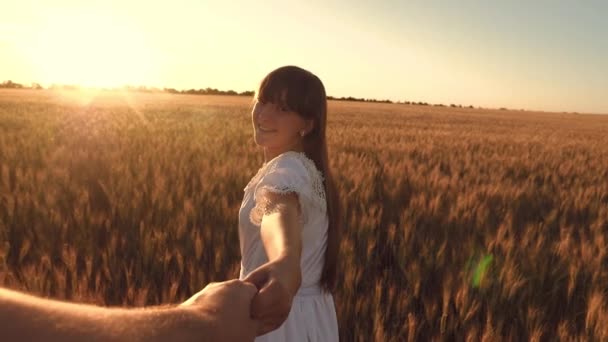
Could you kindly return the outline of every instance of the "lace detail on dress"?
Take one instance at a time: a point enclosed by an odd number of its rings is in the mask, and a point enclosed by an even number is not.
[[[292,192],[298,195],[301,208],[301,216],[302,222],[307,222],[306,211],[302,204],[304,201],[322,213],[325,213],[327,209],[322,173],[317,169],[313,161],[302,152],[288,151],[276,157],[262,167],[245,188],[245,191],[253,187],[257,198],[256,200],[257,204],[250,213],[250,219],[254,224],[259,225],[268,203],[264,203],[263,194],[267,191],[283,194]],[[300,166],[293,169],[278,161],[288,158],[295,158]],[[302,175],[302,167],[304,168],[306,175]]]
[[[326,200],[323,182],[324,178],[321,172],[316,167],[315,162],[308,158],[304,152],[289,151],[282,154],[283,155],[292,155],[301,161],[310,176],[312,183],[312,199],[319,208],[326,210]],[[277,169],[278,165],[277,161],[278,157],[274,159],[274,163],[269,162],[270,165],[264,174],[269,174],[273,172]],[[285,192],[294,191],[298,189],[299,184],[291,184],[293,185],[286,189],[271,189],[277,192]]]
[[[326,199],[324,185],[323,186],[324,179],[323,175],[317,168],[314,162],[310,159],[302,152],[294,152],[297,157],[302,161],[309,174],[311,177],[312,184],[313,198],[312,198],[317,206],[324,211],[326,211]]]
[[[276,189],[269,190],[266,188],[262,188],[264,189],[258,190],[258,202],[251,211],[249,217],[250,221],[256,225],[261,225],[261,221],[263,216],[273,214],[273,213],[282,211],[285,207],[283,203],[277,203],[270,200],[265,195],[266,190],[275,193],[285,194],[292,193],[297,196],[297,192],[287,189],[284,191]],[[304,222],[304,217],[302,214],[302,209],[301,204],[298,209],[298,220],[303,226]]]
[[[246,191],[253,186],[255,186],[258,182],[263,173],[264,169],[266,168],[267,164],[265,163],[257,172],[254,177],[250,180],[246,186],[245,185],[244,191]]]

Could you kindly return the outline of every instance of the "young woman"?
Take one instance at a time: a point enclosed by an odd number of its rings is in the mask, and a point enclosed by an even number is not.
[[[318,77],[306,70],[293,66],[285,66],[273,71],[263,79],[256,94],[252,117],[255,142],[264,149],[265,162],[244,190],[244,198],[239,214],[239,230],[242,259],[240,278],[257,285],[258,291],[252,302],[252,317],[260,322],[257,341],[338,341],[338,328],[334,302],[331,293],[335,285],[338,247],[339,210],[337,194],[329,168],[326,135],[327,100],[324,86]]]

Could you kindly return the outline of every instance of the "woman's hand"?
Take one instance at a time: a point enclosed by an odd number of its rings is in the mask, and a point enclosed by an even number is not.
[[[276,329],[286,320],[290,312],[293,298],[300,287],[301,283],[301,271],[299,259],[292,257],[282,257],[265,264],[256,269],[243,280],[253,284],[258,288],[258,292],[254,297],[251,306],[251,317],[259,321],[257,335],[260,336]]]

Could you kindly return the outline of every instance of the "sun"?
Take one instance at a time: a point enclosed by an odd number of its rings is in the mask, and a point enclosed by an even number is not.
[[[156,85],[160,72],[160,53],[154,50],[151,39],[133,22],[126,17],[94,9],[75,9],[73,10],[49,13],[48,19],[37,28],[23,44],[23,52],[33,69],[33,73],[40,83],[80,85],[90,87],[116,87],[124,85]]]

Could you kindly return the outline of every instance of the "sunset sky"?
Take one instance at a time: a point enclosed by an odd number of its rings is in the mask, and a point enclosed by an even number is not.
[[[3,1],[0,12],[0,81],[10,80],[26,84],[38,82],[45,86],[55,83],[109,87],[127,84],[183,89],[212,87],[224,90],[254,90],[265,74],[277,67],[290,64],[308,69],[322,78],[329,95],[469,105],[499,108],[608,113],[608,2],[604,1],[322,1],[183,1],[35,1]]]

